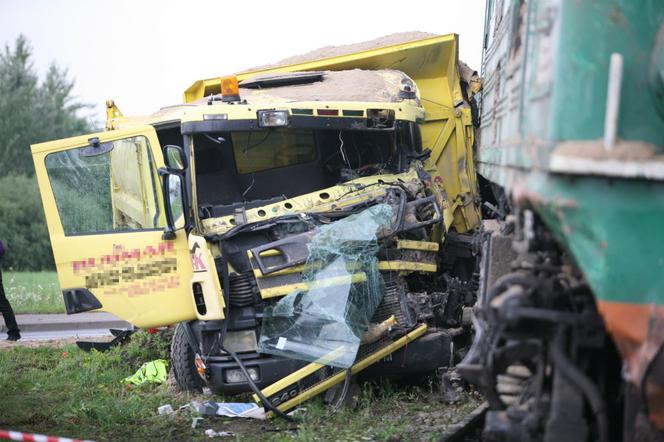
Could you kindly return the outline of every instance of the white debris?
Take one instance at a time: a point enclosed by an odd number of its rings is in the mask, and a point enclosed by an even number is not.
[[[159,415],[166,415],[174,413],[174,411],[173,407],[169,404],[166,404],[159,407],[158,406],[158,411],[157,409]]]
[[[235,433],[228,431],[224,431],[218,432],[212,429],[207,429],[204,434],[210,438],[219,437],[234,437]]]
[[[192,402],[191,404],[198,413],[208,416],[216,416],[238,417],[258,419],[262,420],[266,419],[266,413],[263,408],[254,403],[229,403],[207,402],[202,404]]]

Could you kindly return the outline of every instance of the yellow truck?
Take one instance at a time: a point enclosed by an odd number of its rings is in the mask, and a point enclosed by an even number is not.
[[[224,393],[253,391],[266,408],[279,413],[360,373],[401,376],[453,365],[470,345],[469,307],[475,302],[476,265],[474,240],[481,216],[473,156],[474,137],[473,96],[481,86],[476,74],[458,61],[457,35],[406,37],[337,48],[334,54],[244,72],[231,76],[196,81],[184,94],[184,102],[143,117],[125,117],[111,100],[107,104],[106,131],[31,146],[66,312],[107,311],[141,328],[177,325],[172,344],[172,365],[179,387],[198,391],[205,385]]]

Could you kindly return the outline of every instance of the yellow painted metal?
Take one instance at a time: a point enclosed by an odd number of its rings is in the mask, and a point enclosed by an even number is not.
[[[199,208],[197,186],[196,160],[197,156],[195,153],[194,148],[193,137],[190,137],[188,145],[183,146],[185,152],[188,151],[189,166],[190,172],[186,175],[190,178],[191,184],[191,199],[193,208]],[[200,210],[191,210],[195,222],[194,223],[197,228],[198,233],[203,234],[206,233],[197,227],[201,225]]]
[[[435,242],[420,241],[399,239],[397,242],[397,249],[416,250],[437,252],[439,249],[439,244]]]
[[[186,235],[183,230],[177,230],[175,240],[165,241],[161,238],[164,224],[163,201],[158,197],[160,214],[156,228],[71,236],[65,236],[45,164],[46,157],[50,154],[89,145],[88,138],[98,137],[102,143],[142,136],[146,138],[150,147],[154,164],[152,180],[157,186],[160,181],[155,169],[165,166],[155,131],[151,126],[140,126],[129,129],[93,134],[33,145],[32,153],[60,285],[62,289],[88,288],[101,303],[103,311],[109,312],[139,327],[150,327],[166,325],[198,318],[191,294],[192,265]],[[146,276],[146,269],[150,269],[150,274]]]
[[[364,111],[369,108],[380,108],[393,110],[397,119],[422,123],[423,146],[432,150],[432,156],[424,166],[433,178],[429,188],[443,208],[443,224],[434,227],[431,241],[440,241],[450,228],[463,232],[474,228],[480,223],[472,151],[474,140],[470,112],[463,103],[457,64],[458,36],[450,34],[324,59],[270,69],[244,72],[237,75],[240,81],[260,74],[314,70],[380,69],[385,68],[402,70],[417,83],[422,106],[418,106],[415,100],[407,100],[401,103],[371,102],[333,102],[305,101],[280,103],[279,107],[291,112],[294,108],[317,109],[323,105],[342,110]],[[164,108],[151,115],[126,118],[111,99],[107,103],[107,129],[115,133],[101,138],[118,138],[131,133],[144,133],[146,125],[200,121],[208,114],[226,114],[229,120],[255,119],[257,109],[261,108],[260,102],[247,106],[232,106],[218,102],[208,105],[202,97],[219,92],[220,83],[218,78],[198,81],[185,92],[185,104]],[[419,178],[415,169],[402,174],[364,177],[344,184],[247,211],[248,222],[255,222],[290,213],[305,212],[322,212],[338,209],[383,195],[390,182],[397,181],[406,185],[419,185]],[[233,227],[232,216],[199,220],[197,211],[192,211],[200,233],[224,233]],[[45,152],[86,144],[91,135],[34,146],[35,161],[42,161]],[[416,271],[435,272],[435,265],[400,261],[380,262],[382,270]],[[413,250],[434,251],[433,242],[426,245],[410,245],[404,242],[401,247]],[[162,161],[153,129],[150,141],[155,160]],[[283,286],[289,291],[267,289],[269,297],[280,296],[300,287]],[[171,316],[196,317],[189,307]],[[47,198],[53,198],[43,176],[40,185]],[[192,170],[196,170],[192,144],[184,146],[190,153]],[[188,277],[186,292],[190,299],[191,271],[187,270],[182,278]],[[51,207],[49,230],[59,222]],[[195,173],[192,173],[193,204],[197,202]],[[129,248],[143,233],[134,233],[126,243]],[[159,226],[163,225],[163,203],[159,200],[160,213]],[[153,319],[160,314],[156,310],[152,313],[142,312]],[[368,186],[358,192],[356,185]],[[219,251],[215,249],[213,253],[218,257]],[[184,234],[178,231],[178,237]]]
[[[274,249],[269,249],[271,250],[266,250],[262,251],[259,255],[262,257],[278,256],[282,253],[278,250]],[[251,252],[249,251],[247,252],[250,258],[251,258]]]
[[[389,261],[379,261],[378,266],[380,271],[411,271],[432,272],[436,272],[437,268],[436,264],[399,260],[393,260]],[[253,270],[254,276],[257,278],[268,278],[274,276],[279,276],[304,272],[305,265],[300,264],[265,275],[257,268]],[[297,284],[295,284],[287,286],[289,287],[294,286]],[[432,245],[436,243],[428,243]],[[279,295],[271,295],[275,297]]]
[[[391,327],[397,324],[397,320],[395,315],[391,315],[389,318],[380,323],[382,325],[389,327]]]
[[[418,338],[426,332],[428,328],[425,323],[409,333],[391,344],[373,353],[352,366],[351,371],[352,375],[356,374]],[[284,412],[324,392],[335,385],[343,381],[346,376],[346,371],[344,370],[318,383],[291,399],[277,406],[280,411]],[[302,379],[321,368],[320,364],[312,363],[295,372],[287,377],[273,384],[261,392],[265,392],[269,387],[270,391],[277,392],[282,390]],[[273,413],[269,412],[267,417],[273,417]],[[255,395],[254,400],[258,401]],[[284,381],[288,378],[288,382]]]
[[[112,130],[113,126],[112,121],[117,118],[123,118],[124,116],[114,102],[114,100],[106,100],[106,130]]]
[[[332,361],[342,354],[344,347],[340,347],[315,361],[283,378],[279,381],[265,388],[265,389],[260,392],[267,397],[268,397],[291,385],[312,374],[326,366]],[[397,323],[396,317],[393,315],[381,323],[382,326],[391,327]],[[259,398],[256,394],[252,395],[254,401],[259,402]]]
[[[350,182],[302,195],[280,202],[246,210],[247,222],[254,222],[263,221],[269,217],[301,212],[313,212],[317,213],[337,210],[368,201],[378,199],[386,195],[386,191],[393,182],[401,185],[419,187],[421,182],[415,169],[411,168],[408,172],[401,174],[387,174],[360,178]],[[233,215],[202,220],[203,230],[207,233],[213,233],[222,234],[234,227]],[[358,187],[364,190],[358,191]]]
[[[163,222],[155,224],[154,214],[163,212],[160,199],[154,200],[155,189],[153,183],[154,177],[150,175],[151,165],[151,156],[150,147],[146,137],[139,136],[117,140],[113,142],[114,149],[109,153],[110,166],[111,200],[113,215],[113,225],[118,227],[153,228],[164,225]]]
[[[259,268],[253,269],[254,276],[257,278],[268,278],[274,276],[280,276],[284,275],[300,273],[304,271],[304,265],[300,264],[280,270],[271,273],[267,275],[263,275]]]
[[[378,265],[380,271],[408,271],[429,272],[434,273],[438,270],[436,264],[425,263],[406,261],[380,261]]]
[[[391,315],[390,317],[383,321],[377,324],[374,323],[370,324],[368,330],[363,333],[361,340],[361,344],[368,344],[373,343],[380,339],[382,336],[386,335],[391,328],[398,323],[395,315]]]
[[[192,277],[192,285],[197,282],[201,287],[206,308],[204,313],[197,312],[198,320],[215,320],[224,319],[224,313],[225,303],[223,298],[223,294],[216,268],[215,262],[207,242],[204,238],[191,233],[188,239],[188,244],[191,255],[193,276]],[[191,296],[191,301],[195,304],[193,296]]]
[[[314,373],[318,370],[326,366],[343,353],[344,347],[339,347],[326,355],[294,372],[283,378],[277,382],[267,387],[260,392],[267,397],[268,397],[276,393],[282,389],[293,384]],[[259,398],[255,393],[253,396],[254,401],[258,402]]]
[[[448,34],[334,57],[262,70],[248,71],[237,74],[239,81],[256,76],[270,73],[323,70],[374,69],[389,68],[403,71],[416,82],[426,114],[422,127],[423,147],[431,149],[432,153],[427,163],[428,169],[435,175],[433,184],[443,190],[450,203],[446,211],[446,224],[453,225],[458,232],[466,232],[479,226],[480,219],[479,202],[479,192],[476,180],[473,156],[474,134],[470,109],[463,102],[458,66],[458,35]],[[188,103],[220,91],[219,77],[197,81],[185,91],[184,100]]]
[[[107,106],[107,118],[105,126],[106,130],[129,129],[135,127],[146,125],[165,124],[171,123],[178,124],[186,113],[191,110],[194,106],[190,105],[179,105],[169,106],[162,108],[156,112],[148,115],[136,116],[124,116],[118,109],[114,102],[113,107],[109,110]],[[119,115],[115,113],[119,111]]]
[[[275,287],[260,289],[261,297],[264,299],[272,298],[285,295],[295,291],[306,291],[311,287],[311,283],[301,282],[302,283],[289,284]],[[315,281],[316,285],[322,287],[327,287],[336,285],[347,284],[348,280],[346,276],[340,276],[324,279],[319,279]],[[368,279],[366,273],[362,272],[358,272],[351,276],[351,283],[355,284],[356,283],[364,282]]]
[[[227,120],[248,119],[256,119],[256,110],[275,108],[288,111],[289,115],[293,116],[293,109],[314,109],[323,108],[338,109],[341,114],[344,110],[364,112],[368,109],[385,109],[393,111],[396,119],[416,122],[425,118],[425,111],[412,100],[397,103],[364,101],[353,102],[343,101],[300,101],[284,100],[276,105],[274,101],[257,101],[261,98],[257,96],[250,105],[243,106],[231,105],[216,101],[209,105],[206,100],[192,104],[176,106],[163,109],[159,112],[169,116],[173,116],[175,111],[182,111],[181,118],[182,122],[203,121],[206,115],[225,115]],[[337,116],[341,119],[349,117]]]
[[[333,71],[356,69],[374,70],[379,69],[393,69],[403,71],[416,81],[421,78],[427,78],[440,79],[441,72],[447,76],[448,72],[443,70],[447,67],[445,61],[450,58],[456,59],[457,43],[457,36],[453,34],[437,36],[348,54],[295,64],[264,69],[241,72],[237,74],[237,79],[241,81],[255,76],[281,72],[332,70]],[[197,81],[184,92],[184,102],[188,103],[209,95],[219,93],[220,89],[219,77]],[[457,85],[458,93],[458,100],[462,98],[460,90]],[[455,81],[450,77],[449,82]]]

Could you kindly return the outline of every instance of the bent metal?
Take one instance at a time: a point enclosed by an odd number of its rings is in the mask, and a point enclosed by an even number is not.
[[[254,391],[256,401],[276,415],[345,381],[350,373],[365,372],[368,376],[425,373],[454,364],[470,345],[469,310],[475,301],[477,266],[473,242],[480,219],[479,197],[473,161],[474,129],[472,96],[481,86],[476,73],[466,67],[459,70],[457,35],[430,36],[357,52],[340,48],[339,56],[197,81],[185,92],[185,102],[143,117],[125,117],[112,100],[107,103],[107,131],[32,146],[32,151],[59,276],[68,313],[100,308],[143,328],[177,324],[172,349],[174,375],[180,389],[199,390],[205,385],[225,394]],[[335,241],[321,241],[323,232],[334,232]],[[410,60],[432,60],[426,66]]]

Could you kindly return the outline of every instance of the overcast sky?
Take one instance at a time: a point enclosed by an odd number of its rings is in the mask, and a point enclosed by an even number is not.
[[[460,34],[460,58],[476,69],[480,69],[484,0],[375,1],[349,0],[323,1],[273,1],[256,0],[244,2],[195,0],[181,1],[167,0],[119,0],[107,1],[75,0],[0,0],[0,44],[11,44],[20,33],[26,35],[33,48],[35,66],[42,75],[52,61],[67,68],[76,81],[75,94],[81,101],[96,105],[93,114],[100,123],[105,119],[103,102],[112,97],[125,115],[150,113],[164,106],[181,102],[183,92],[194,80],[229,74],[254,66],[269,63],[324,46],[354,43],[397,32],[420,31],[442,34],[455,33]]]

